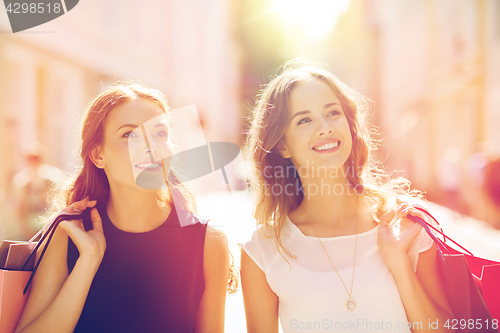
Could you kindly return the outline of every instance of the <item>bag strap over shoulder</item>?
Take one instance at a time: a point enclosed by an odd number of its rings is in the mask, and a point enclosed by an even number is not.
[[[31,275],[23,292],[23,296],[27,291],[31,283],[35,273],[42,259],[53,236],[58,225],[63,221],[77,220],[82,219],[82,214],[61,214],[63,215],[58,215],[43,234],[40,240],[27,259],[22,267],[23,271],[32,258],[36,255],[37,251],[43,243],[45,239],[48,239],[46,243],[39,258],[34,267]],[[29,242],[31,242],[38,237],[40,232],[41,232],[46,228],[44,228],[32,238]]]
[[[440,250],[446,253],[450,253],[449,247],[446,243],[446,240],[448,240],[459,247],[469,255],[474,256],[471,252],[466,249],[455,241],[449,237],[440,230],[436,228],[421,218],[410,215],[406,216],[413,221],[420,224],[425,229],[428,234],[434,241],[438,246]],[[432,218],[439,226],[439,222],[436,219],[431,213],[424,209],[420,207],[413,207],[422,212]],[[443,241],[440,240],[431,230],[432,229],[443,237]]]

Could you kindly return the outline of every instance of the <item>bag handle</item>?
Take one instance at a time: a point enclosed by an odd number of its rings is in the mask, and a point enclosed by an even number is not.
[[[27,243],[30,244],[34,242],[45,230],[50,225],[48,224],[46,225],[42,228],[29,240],[28,241]]]
[[[429,227],[430,225],[424,220],[418,217],[410,215],[406,217],[416,223],[420,224],[426,231],[428,234],[433,240],[436,243],[438,252],[443,262],[445,262],[444,258],[443,253],[449,253],[448,249],[446,247],[443,242],[432,233]]]
[[[471,252],[466,249],[455,241],[433,226],[426,221],[418,217],[413,216],[409,215],[406,217],[415,222],[420,224],[425,229],[429,236],[433,239],[437,246],[439,251],[438,252],[445,263],[443,253],[450,254],[449,246],[445,244],[447,238],[449,240],[465,251],[469,256],[475,256]],[[418,207],[413,207],[416,209],[426,214],[432,218],[435,222],[439,224],[439,223],[432,214],[426,210],[422,208]],[[444,237],[442,242],[435,234],[431,232],[431,228]]]
[[[35,266],[23,292],[23,296],[27,291],[31,283],[35,273],[42,259],[53,236],[58,225],[63,221],[77,220],[81,219],[83,214],[64,214],[57,216],[47,229],[47,232],[45,232],[36,246],[30,254],[30,255],[25,262],[22,268],[23,271],[26,266],[37,252],[44,240],[48,237],[47,241],[37,262]],[[30,243],[39,236],[39,234],[45,230],[45,227],[29,240]]]
[[[444,242],[445,244],[447,239],[449,240],[459,247],[469,255],[474,256],[473,254],[458,243],[448,236],[444,234],[441,230],[439,230],[430,224],[425,221],[423,222],[441,235],[443,236]],[[420,207],[413,207],[420,211],[426,214],[430,217],[439,225],[439,223],[437,220],[431,213],[424,209]]]

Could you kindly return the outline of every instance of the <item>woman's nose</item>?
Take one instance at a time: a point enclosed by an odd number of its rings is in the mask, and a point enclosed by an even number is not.
[[[156,144],[155,145],[154,140],[147,140],[150,142],[146,142],[149,144],[146,147],[146,153],[151,154],[157,154],[158,152],[158,148]]]
[[[320,124],[318,131],[318,135],[321,136],[327,135],[333,133],[334,131],[334,127],[325,119],[321,119]]]

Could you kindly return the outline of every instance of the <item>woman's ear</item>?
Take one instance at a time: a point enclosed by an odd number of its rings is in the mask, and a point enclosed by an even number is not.
[[[280,141],[277,145],[277,149],[279,153],[282,157],[286,159],[291,157],[291,155],[286,145],[281,142]]]
[[[103,158],[100,153],[100,147],[96,147],[92,152],[90,155],[90,158],[96,167],[102,169],[106,166],[106,164]]]

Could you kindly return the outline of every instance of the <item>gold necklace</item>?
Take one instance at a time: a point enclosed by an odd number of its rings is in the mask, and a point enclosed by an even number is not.
[[[353,284],[354,278],[356,258],[358,232],[359,212],[358,203],[357,208],[356,230],[355,247],[354,259],[352,279],[350,293],[348,290],[344,282],[332,261],[330,257],[316,231],[314,227],[310,221],[308,217],[306,208],[304,207],[305,214],[307,220],[311,226],[315,234],[330,262],[340,279],[349,297],[348,302],[347,300],[346,306],[349,311],[354,311],[356,304],[352,297]]]

